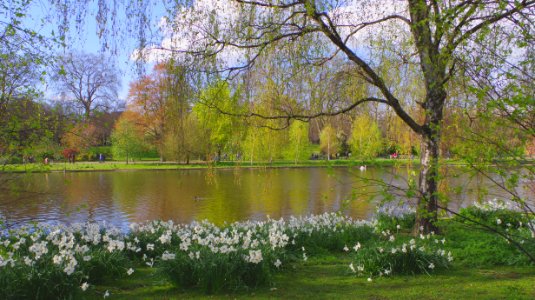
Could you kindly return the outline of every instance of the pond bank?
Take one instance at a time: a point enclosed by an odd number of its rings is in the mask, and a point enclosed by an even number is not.
[[[337,167],[351,167],[360,168],[361,166],[372,167],[419,166],[419,159],[386,159],[380,158],[372,160],[333,160],[329,161],[321,160],[316,160],[300,161],[296,163],[291,161],[257,162],[232,161],[214,162],[203,162],[199,161],[188,164],[173,162],[147,161],[140,161],[127,164],[121,161],[93,162],[79,162],[72,164],[61,162],[57,163],[53,162],[47,165],[41,163],[25,164],[13,164],[0,167],[0,173],[35,173],[58,172],[81,172],[104,171],[121,171],[144,170],[188,170],[211,169],[232,169],[239,168],[243,169],[272,168],[290,168]],[[440,164],[448,166],[469,166],[460,160],[452,159],[443,159]],[[535,159],[527,159],[516,163],[526,166],[535,166]]]
[[[213,163],[197,162],[187,164],[172,162],[144,161],[126,164],[127,163],[116,161],[111,161],[102,163],[96,162],[81,162],[73,164],[59,163],[52,163],[48,165],[40,164],[31,164],[5,165],[0,171],[0,173],[20,173],[67,172],[115,171],[146,170],[187,170],[210,169],[229,169],[240,168],[244,169],[267,168],[299,168],[322,167],[353,167],[360,168],[360,166],[373,167],[384,167],[414,165],[419,165],[418,159],[377,159],[369,161],[347,160],[333,160],[329,161],[317,160],[302,161],[297,163],[286,161],[262,162],[233,162],[229,161]],[[459,161],[451,160],[443,161],[449,165],[461,165]]]

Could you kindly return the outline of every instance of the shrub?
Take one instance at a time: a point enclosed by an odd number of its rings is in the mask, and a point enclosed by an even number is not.
[[[348,251],[356,252],[354,259],[354,264],[350,264],[350,270],[355,273],[372,277],[377,276],[385,276],[397,274],[429,274],[437,270],[447,268],[453,260],[452,252],[447,252],[444,248],[445,239],[440,239],[433,235],[422,235],[417,239],[409,239],[398,235],[399,240],[392,234],[386,232],[383,234],[385,239],[373,244],[358,244]]]
[[[269,220],[265,222],[252,222],[234,223],[228,226],[220,228],[208,222],[195,223],[188,225],[174,225],[169,222],[154,222],[133,226],[130,239],[139,240],[139,245],[147,247],[142,259],[149,265],[156,265],[162,274],[176,284],[183,287],[198,287],[208,293],[252,287],[270,282],[272,272],[279,267],[283,258],[288,239],[284,232],[284,221]]]
[[[376,214],[376,222],[377,220],[376,227],[377,231],[383,231],[388,230],[393,231],[406,230],[404,231],[410,230],[414,227],[416,214],[414,213],[409,213],[398,216],[392,216],[385,214]]]
[[[292,237],[292,242],[288,247],[290,251],[296,252],[300,254],[303,248],[312,253],[331,251],[340,251],[346,245],[360,241],[368,241],[374,239],[375,237],[371,223],[363,221],[355,221],[350,218],[337,214],[332,213],[312,217],[290,218],[286,232],[288,236]]]
[[[208,293],[223,291],[235,290],[252,287],[269,283],[271,279],[271,275],[275,267],[271,264],[271,260],[263,256],[268,253],[267,249],[249,250],[254,252],[263,253],[261,261],[256,260],[250,261],[250,254],[244,254],[244,251],[238,251],[226,253],[215,253],[207,249],[200,249],[200,251],[193,251],[188,254],[184,252],[177,252],[172,259],[159,262],[160,271],[173,282],[183,287],[198,287]]]
[[[33,262],[30,266],[13,260],[13,263],[8,259],[6,264],[1,267],[0,276],[0,298],[5,299],[52,299],[71,298],[76,292],[83,277],[80,271],[72,274],[66,274],[62,267],[51,264],[44,261]]]
[[[335,249],[340,250],[344,244],[357,239],[368,240],[373,237],[373,228],[366,222],[358,222],[338,214],[333,213],[299,218],[292,217],[288,221],[268,219],[264,222],[239,222],[220,228],[208,222],[195,223],[188,225],[175,225],[170,222],[152,222],[132,226],[128,241],[135,242],[143,249],[142,253],[144,262],[149,265],[156,265],[164,275],[177,285],[185,287],[192,286],[198,287],[209,293],[225,290],[235,290],[270,283],[273,274],[289,259],[299,257],[306,259],[308,250]]]
[[[72,298],[81,290],[80,285],[87,281],[95,282],[102,278],[116,277],[124,273],[128,264],[125,253],[125,245],[122,234],[116,229],[102,227],[96,224],[90,224],[84,225],[76,224],[70,227],[58,226],[38,225],[30,227],[25,227],[10,231],[6,236],[0,237],[0,298],[4,299],[21,298],[46,299],[61,298]]]

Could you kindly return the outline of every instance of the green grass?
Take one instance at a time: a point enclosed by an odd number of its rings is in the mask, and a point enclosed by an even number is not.
[[[398,276],[387,278],[377,278],[370,282],[366,278],[351,276],[348,267],[350,261],[347,256],[326,256],[310,259],[305,263],[296,263],[276,276],[273,286],[262,287],[252,290],[245,290],[232,293],[209,295],[197,290],[184,290],[174,287],[157,276],[153,270],[148,268],[139,269],[130,277],[96,286],[82,295],[90,299],[100,298],[108,289],[113,299],[183,299],[187,298],[206,299],[232,299],[236,298],[281,299],[533,299],[535,295],[535,268],[525,267],[471,268],[454,268],[434,275]]]
[[[363,165],[371,167],[387,167],[392,166],[419,165],[419,158],[409,159],[397,159],[379,158],[365,161],[349,159],[323,160],[303,160],[296,163],[291,160],[261,161],[253,162],[252,164],[248,161],[224,161],[215,163],[211,163],[202,161],[194,161],[189,164],[173,162],[161,162],[155,158],[141,158],[143,159],[127,164],[123,161],[107,161],[103,163],[97,162],[85,161],[77,162],[73,164],[61,162],[53,162],[49,165],[45,165],[41,163],[25,164],[9,164],[0,166],[0,173],[4,172],[21,173],[29,172],[82,171],[104,171],[127,170],[165,170],[188,169],[221,168],[220,169],[239,167],[246,168],[282,168],[305,167],[357,167]],[[445,165],[460,166],[465,166],[464,162],[454,159],[442,160],[441,164]],[[533,160],[524,160],[523,164],[530,165],[535,163]]]
[[[296,164],[292,161],[254,162],[235,162],[227,161],[210,164],[205,162],[194,162],[187,165],[183,163],[151,161],[139,161],[127,164],[123,161],[108,161],[103,163],[95,162],[78,162],[74,164],[59,162],[55,162],[48,165],[44,165],[39,163],[31,164],[13,164],[3,166],[0,172],[43,172],[66,171],[102,171],[125,170],[162,170],[185,169],[224,168],[231,168],[238,167],[249,168],[278,167],[282,168],[301,167],[351,167],[363,165],[374,166],[378,167],[382,166],[405,165],[409,163],[417,164],[416,160],[400,159],[379,159],[364,162],[353,160],[340,160],[327,161],[323,160],[313,160],[301,161]]]
[[[61,162],[54,162],[49,165],[43,165],[42,163],[24,164],[11,164],[0,166],[0,173],[5,172],[21,173],[28,172],[83,171],[104,171],[127,170],[165,170],[188,169],[221,168],[220,169],[237,167],[248,168],[282,168],[305,167],[357,167],[363,165],[371,167],[377,167],[400,166],[411,164],[416,166],[420,163],[417,158],[413,159],[394,159],[380,158],[364,161],[348,159],[326,160],[304,160],[296,162],[289,160],[277,160],[272,162],[266,161],[259,161],[251,163],[247,161],[226,161],[214,163],[210,163],[201,161],[194,161],[189,164],[172,162],[161,162],[156,159],[150,159],[146,158],[135,162],[127,164],[123,161],[107,161],[103,163],[83,161],[72,164]],[[443,161],[442,164],[462,166],[465,165],[461,161],[449,159]],[[533,163],[531,160],[524,163],[529,164]]]
[[[301,259],[286,264],[281,272],[276,274],[272,285],[245,290],[208,295],[199,289],[184,289],[176,287],[159,277],[155,270],[145,267],[138,268],[132,276],[98,285],[83,295],[89,299],[99,299],[107,289],[115,299],[246,299],[250,298],[265,299],[535,299],[535,267],[527,261],[515,248],[496,236],[450,220],[444,220],[441,225],[446,236],[446,250],[451,250],[454,254],[454,262],[450,268],[427,275],[397,275],[390,277],[376,277],[370,282],[364,277],[358,277],[352,274],[348,265],[355,262],[354,254],[335,250],[319,252],[313,255],[304,263]],[[369,247],[368,242],[363,240],[363,247]]]

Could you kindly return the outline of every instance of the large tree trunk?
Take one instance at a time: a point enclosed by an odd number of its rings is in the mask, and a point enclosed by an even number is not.
[[[421,138],[420,171],[419,178],[419,196],[417,205],[416,220],[414,232],[429,233],[433,231],[438,234],[438,229],[436,223],[438,215],[438,207],[439,159],[439,151],[441,132],[441,125],[443,117],[443,107],[446,97],[446,91],[441,88],[437,88],[428,92],[427,100],[424,105],[425,113],[425,119]]]
[[[414,230],[415,234],[420,232],[427,233],[433,231],[438,234],[438,229],[436,225],[438,205],[438,197],[437,193],[438,189],[438,168],[439,146],[439,140],[438,136],[429,136],[425,134],[422,136],[421,149],[419,183],[419,195],[417,207],[416,221]]]
[[[86,121],[90,119],[91,113],[91,102],[83,102],[84,112],[84,116]]]

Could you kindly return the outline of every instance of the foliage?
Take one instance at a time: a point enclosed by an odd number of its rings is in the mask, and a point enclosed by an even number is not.
[[[516,229],[529,225],[530,219],[526,214],[517,210],[512,210],[503,204],[496,207],[481,206],[475,205],[460,209],[458,214],[453,218],[462,223],[468,223],[468,224],[476,222],[491,226],[500,228],[501,230]]]
[[[140,117],[134,113],[124,112],[116,123],[115,128],[112,134],[112,140],[113,142],[112,151],[114,159],[124,159],[128,164],[128,161],[139,157],[144,148],[143,137],[143,133],[137,124],[136,119]]]
[[[309,132],[309,127],[308,123],[294,121],[290,126],[288,135],[289,141],[286,147],[286,151],[284,153],[284,158],[287,159],[292,160],[296,163],[299,161],[309,159],[312,153],[309,151],[309,140],[308,136]]]
[[[48,292],[64,297],[70,297],[86,284],[94,284],[103,279],[132,274],[135,270],[129,268],[139,263],[158,268],[161,273],[178,285],[186,287],[197,286],[210,293],[225,290],[234,290],[266,284],[272,282],[272,274],[283,268],[290,258],[288,252],[296,252],[306,260],[308,255],[302,247],[320,243],[321,238],[333,235],[323,247],[330,249],[355,237],[370,238],[371,229],[366,222],[358,222],[336,214],[323,215],[289,219],[289,221],[268,219],[264,222],[239,222],[221,227],[205,222],[184,225],[157,221],[131,225],[129,234],[122,234],[120,230],[95,224],[76,224],[70,227],[42,225],[14,230],[0,238],[0,295],[9,298],[17,297],[48,298],[51,294],[38,294]],[[54,282],[60,282],[52,289],[42,290]]]
[[[354,273],[372,278],[378,276],[386,276],[404,274],[429,274],[438,270],[448,268],[453,260],[452,252],[447,252],[444,248],[445,239],[440,239],[432,234],[422,235],[418,238],[412,238],[409,240],[400,236],[396,237],[388,231],[383,232],[384,241],[369,245],[364,243],[360,250],[360,242],[348,251],[355,251],[355,265],[351,264],[350,269]]]
[[[208,222],[185,224],[157,221],[130,224],[130,232],[124,234],[119,229],[93,224],[76,224],[69,226],[37,225],[4,232],[0,240],[0,293],[3,298],[19,298],[80,297],[87,286],[91,291],[96,284],[115,282],[116,278],[130,276],[147,268],[152,268],[175,284],[185,288],[196,287],[207,293],[234,292],[273,283],[281,271],[293,274],[293,267],[298,267],[301,260],[308,269],[309,258],[337,255],[336,262],[345,264],[337,273],[344,269],[349,273],[367,277],[369,281],[382,276],[428,273],[451,267],[453,263],[463,266],[493,266],[503,264],[526,265],[526,258],[520,255],[517,249],[495,236],[472,230],[453,220],[443,220],[440,225],[448,239],[431,233],[414,237],[386,230],[379,232],[379,228],[368,222],[354,220],[336,213],[327,213],[322,215],[276,220],[238,222],[218,227]],[[523,228],[512,228],[520,232]]]
[[[354,119],[351,136],[349,142],[351,146],[352,156],[358,159],[368,159],[375,158],[381,151],[383,146],[381,133],[376,123],[368,115],[360,115]]]
[[[381,231],[385,231],[388,230],[392,232],[396,232],[402,230],[406,231],[410,231],[414,227],[416,214],[414,212],[410,212],[405,214],[394,216],[390,214],[383,213],[379,213],[375,215],[376,221],[377,221],[376,228]]]
[[[532,256],[535,251],[535,216],[521,210],[522,207],[515,202],[508,202],[493,200],[488,202],[464,208],[454,215],[453,220],[459,224],[450,225],[448,230],[452,231],[448,234],[459,241],[453,245],[463,248],[463,263],[469,265],[519,265],[535,263]]]
[[[268,161],[272,163],[277,159],[283,158],[283,146],[286,140],[287,132],[280,131],[276,131],[266,128],[252,126],[247,130],[245,138],[242,144],[242,149],[244,153],[244,159],[248,160],[251,164],[255,161]]]
[[[67,160],[70,159],[75,158],[78,153],[79,155],[79,150],[75,148],[67,148],[63,149],[61,153],[62,153],[63,158]]]
[[[307,252],[314,254],[317,253],[336,252],[340,251],[346,245],[359,241],[370,241],[376,238],[373,233],[374,229],[371,225],[364,222],[353,221],[336,214],[325,214],[315,218],[314,222],[310,222],[309,218],[298,218],[292,217],[289,221],[289,228],[286,232],[287,235],[293,237],[294,241],[288,248],[295,254],[302,255],[301,250],[305,248]]]
[[[338,138],[337,130],[330,125],[326,125],[322,130],[320,134],[320,148],[322,152],[326,154],[329,160],[337,154],[340,149],[341,144]]]
[[[211,153],[219,156],[226,151],[232,155],[238,153],[240,148],[239,144],[241,139],[240,119],[230,114],[239,114],[241,109],[238,104],[238,94],[232,94],[229,84],[223,81],[219,81],[203,90],[200,95],[200,102],[194,108],[195,115],[201,125],[209,131],[209,140],[211,147]],[[216,105],[228,114],[221,114],[221,112],[213,109]]]
[[[89,149],[97,144],[96,133],[96,127],[94,124],[87,122],[82,122],[77,124],[70,130],[65,133],[62,139],[62,144],[67,148],[78,149],[78,152],[85,154]]]
[[[490,232],[486,232],[480,228],[475,229],[474,226],[455,222],[442,223],[443,234],[448,237],[447,249],[452,252],[456,260],[456,265],[467,267],[489,267],[513,265],[520,266],[533,265],[526,255],[520,252],[518,248],[507,242],[504,238]],[[532,253],[535,251],[535,243],[529,232],[525,228],[521,230],[511,230],[511,234],[518,235],[522,235],[525,241],[523,247]]]
[[[365,222],[356,222],[336,214],[324,214],[324,215],[296,218],[292,217],[287,221],[269,219],[265,222],[250,222],[236,223],[220,228],[216,227],[208,222],[196,223],[189,225],[176,225],[164,222],[153,222],[132,227],[132,235],[140,247],[150,249],[151,254],[143,256],[144,261],[151,264],[155,261],[165,275],[181,286],[197,286],[210,293],[222,290],[233,290],[245,287],[251,287],[271,282],[271,274],[280,268],[288,258],[287,251],[306,260],[307,254],[304,249],[309,246],[313,249],[332,249],[356,237],[370,238],[372,230]]]
[[[248,287],[253,288],[271,282],[271,274],[275,268],[272,260],[265,256],[271,252],[265,247],[259,247],[259,249],[226,254],[214,254],[207,249],[198,249],[195,254],[199,253],[199,259],[192,258],[187,254],[183,252],[177,253],[173,260],[162,264],[161,270],[172,282],[184,287],[198,287],[210,294],[211,293],[236,290]],[[260,263],[255,261],[255,251],[261,251],[262,254]],[[243,257],[251,257],[252,262],[243,259]],[[192,251],[197,250],[193,247]]]

